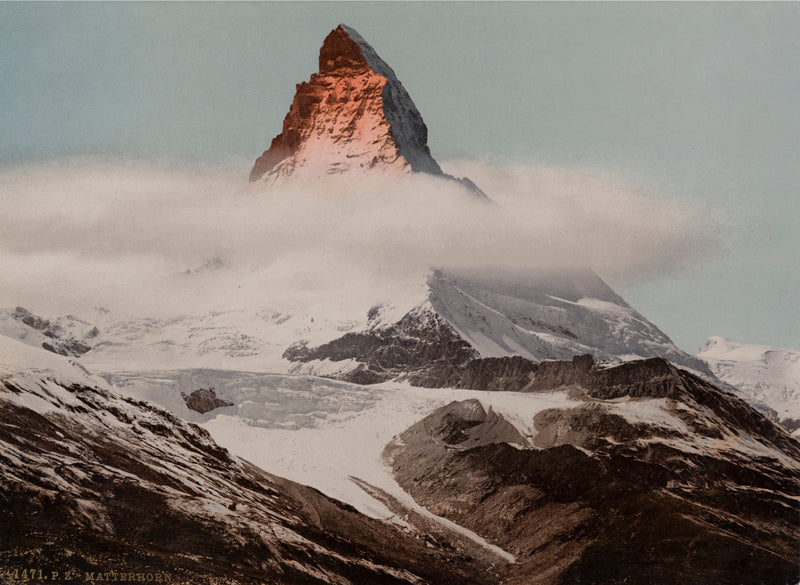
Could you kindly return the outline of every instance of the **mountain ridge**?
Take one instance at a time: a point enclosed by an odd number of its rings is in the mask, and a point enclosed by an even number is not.
[[[590,357],[569,362],[543,362],[529,393],[564,391],[575,401],[564,406],[521,415],[535,429],[531,439],[514,432],[507,414],[496,412],[482,400],[458,400],[438,409],[399,435],[383,452],[401,486],[433,511],[472,529],[518,556],[508,584],[636,583],[795,583],[800,574],[797,544],[798,516],[797,503],[800,444],[782,429],[739,400],[657,358],[598,369]]]

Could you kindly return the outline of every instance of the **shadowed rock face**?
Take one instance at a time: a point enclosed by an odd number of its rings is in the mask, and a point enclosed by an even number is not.
[[[473,359],[467,362],[457,385],[458,388],[497,391],[521,391],[529,386],[538,366],[535,362],[518,356]]]
[[[583,391],[591,398],[601,400],[612,400],[622,398],[663,398],[692,405],[691,409],[675,413],[694,433],[718,439],[721,435],[717,423],[721,421],[733,428],[743,429],[767,440],[782,448],[795,449],[797,445],[784,431],[743,400],[660,358],[653,358],[628,362],[612,367],[598,367],[591,356],[577,356],[571,361],[552,361],[539,363],[531,382],[524,390],[532,392],[572,386]],[[706,411],[713,413],[713,418],[697,414]]]
[[[796,583],[800,576],[800,444],[744,402],[661,360],[646,360],[600,370],[589,355],[568,362],[547,362],[534,371],[528,392],[567,391],[576,399],[574,408],[545,409],[533,415],[534,437],[513,436],[501,415],[484,411],[476,401],[456,402],[439,409],[400,435],[384,452],[399,482],[420,504],[471,529],[518,557],[506,583],[519,584],[629,583],[700,584],[710,583],[777,584]]]
[[[282,356],[290,361],[301,362],[329,359],[336,362],[354,358],[364,366],[348,372],[340,378],[355,383],[376,383],[403,375],[413,384],[423,386],[442,386],[458,384],[463,365],[478,354],[466,342],[458,337],[440,317],[431,311],[409,313],[394,325],[378,330],[361,333],[349,333],[329,343],[311,349],[301,344],[290,346]]]
[[[527,446],[528,442],[515,427],[491,409],[487,412],[478,400],[473,399],[461,402],[453,402],[447,408],[439,410],[425,418],[425,429],[429,437],[436,441],[440,441],[452,448],[461,450],[499,443],[506,443],[521,446]]]

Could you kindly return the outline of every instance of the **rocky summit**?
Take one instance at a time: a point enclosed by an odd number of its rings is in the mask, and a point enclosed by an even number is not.
[[[282,133],[274,138],[269,148],[255,163],[250,175],[251,182],[297,173],[303,170],[326,175],[366,169],[406,169],[439,175],[443,172],[430,154],[427,144],[427,129],[418,110],[393,71],[355,30],[340,24],[324,41],[319,57],[319,73],[312,75],[308,83],[299,83],[291,108],[284,121]]]
[[[366,171],[398,173],[419,172],[451,179],[455,178],[443,173],[438,163],[432,158],[427,142],[428,130],[416,106],[392,69],[363,38],[357,31],[345,25],[340,25],[326,37],[319,54],[319,72],[312,75],[309,81],[298,84],[294,100],[284,120],[282,132],[273,139],[269,148],[256,161],[250,174],[250,182],[271,183],[278,179],[292,175],[314,177]],[[455,179],[474,194],[486,197],[469,179]]]

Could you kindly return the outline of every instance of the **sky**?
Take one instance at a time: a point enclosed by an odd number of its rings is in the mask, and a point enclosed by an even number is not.
[[[5,214],[19,223],[37,210],[22,204],[19,186],[58,183],[60,167],[75,174],[76,160],[104,161],[101,174],[121,161],[140,161],[131,181],[141,183],[141,167],[149,162],[199,169],[220,168],[228,181],[246,180],[251,164],[279,131],[297,85],[317,70],[317,54],[324,36],[341,21],[357,29],[396,72],[427,122],[431,153],[441,164],[470,176],[492,197],[490,187],[512,183],[515,194],[557,176],[565,191],[563,204],[604,216],[596,235],[606,256],[591,257],[593,268],[631,304],[666,332],[682,348],[693,354],[710,335],[721,335],[740,342],[800,348],[800,271],[796,258],[800,243],[800,107],[800,3],[335,3],[153,3],[0,3],[0,179],[5,186]],[[1,243],[15,252],[30,248],[31,232],[22,231]],[[637,249],[637,237],[648,252],[627,263],[618,259]],[[527,209],[535,214],[537,190],[532,188]],[[609,220],[602,206],[619,211],[617,224]],[[103,197],[103,189],[85,188],[92,197]],[[625,238],[612,240],[613,230],[625,231]],[[160,188],[175,179],[159,176]],[[185,202],[185,181],[176,200]],[[658,232],[666,222],[671,239]],[[587,191],[580,198],[574,190],[583,184]],[[669,244],[681,250],[671,254],[663,249]],[[558,189],[545,194],[552,201]]]

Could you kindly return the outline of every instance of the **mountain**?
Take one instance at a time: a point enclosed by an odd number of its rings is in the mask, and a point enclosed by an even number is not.
[[[96,372],[206,367],[325,376],[367,384],[399,378],[423,386],[464,386],[469,372],[493,362],[486,359],[519,357],[536,362],[589,353],[604,361],[614,362],[659,356],[714,380],[704,363],[678,349],[662,331],[631,307],[590,270],[564,272],[551,271],[518,273],[495,271],[472,273],[438,270],[416,278],[388,298],[375,297],[356,313],[341,313],[337,304],[327,297],[313,299],[291,309],[248,308],[213,311],[170,318],[108,319],[102,327],[95,327],[90,349],[82,355],[81,362]],[[25,335],[14,329],[12,337],[41,346],[35,330]]]
[[[695,356],[699,359],[703,360],[719,379],[737,388],[750,399],[764,402],[775,409],[783,425],[793,431],[800,431],[800,351],[757,345],[750,345],[733,342],[721,337],[711,337]]]
[[[0,344],[0,560],[4,579],[32,581],[31,568],[49,571],[49,580],[122,580],[241,584],[375,583],[541,585],[647,583],[796,585],[800,579],[800,442],[720,384],[706,362],[683,352],[588,268],[521,271],[439,268],[411,277],[394,291],[368,290],[357,277],[341,295],[301,284],[268,302],[261,296],[166,316],[43,317],[19,306],[0,315]],[[252,189],[268,191],[280,183],[306,178],[323,187],[339,175],[394,179],[413,172],[452,182],[430,155],[423,118],[390,68],[356,32],[342,24],[327,37],[320,53],[320,71],[299,87],[283,129],[252,169]],[[224,291],[237,286],[237,268],[221,256],[212,256],[175,277],[174,285]],[[486,198],[469,180],[458,180],[468,193]]]
[[[621,361],[647,357],[662,357],[714,380],[704,363],[677,348],[668,337],[615,293],[591,269],[566,271],[514,272],[487,270],[480,273],[433,271],[413,294],[395,302],[371,307],[366,324],[324,344],[313,346],[300,341],[284,353],[284,358],[302,365],[291,369],[297,373],[317,373],[357,381],[375,382],[399,377],[424,386],[457,386],[473,359],[519,356],[530,360],[569,359],[578,354],[590,353],[604,361]]]
[[[264,472],[217,445],[206,430],[140,400],[121,396],[71,361],[0,336],[0,501],[0,557],[4,580],[21,581],[49,581],[146,581],[203,584],[245,584],[270,583],[283,585],[345,583],[403,584],[466,582],[479,584],[495,582],[484,550],[474,556],[443,528],[436,543],[422,539],[408,524],[375,521],[315,490]]]
[[[485,368],[491,362],[470,365],[473,360],[519,357],[536,362],[589,353],[604,361],[619,361],[660,356],[716,382],[706,364],[678,349],[666,335],[617,295],[590,268],[515,272],[492,269],[460,271],[444,268],[413,277],[395,295],[373,295],[358,291],[366,299],[359,308],[342,312],[336,298],[311,298],[306,290],[294,306],[213,307],[204,313],[188,313],[166,318],[106,319],[90,342],[75,338],[90,347],[81,360],[94,370],[111,373],[123,371],[206,367],[327,376],[364,383],[399,379],[426,386],[466,385],[466,369]],[[325,38],[319,56],[319,72],[299,86],[282,130],[253,168],[251,181],[259,184],[310,176],[422,173],[447,178],[430,154],[427,144],[427,129],[416,107],[391,68],[354,29],[341,24]],[[225,279],[228,265],[222,257],[213,257],[187,272],[186,286],[197,286],[190,278]],[[8,331],[15,338],[25,340],[21,331]],[[37,346],[40,338],[27,336]]]
[[[329,175],[360,172],[400,174],[407,172],[419,172],[458,181],[477,197],[487,198],[469,179],[456,179],[443,173],[438,163],[432,158],[427,142],[428,130],[417,108],[394,72],[357,31],[345,25],[340,25],[324,39],[319,56],[319,72],[312,75],[309,81],[299,84],[288,114],[284,119],[282,132],[273,139],[268,150],[256,160],[250,174],[250,182],[270,183],[289,176],[322,177]]]

